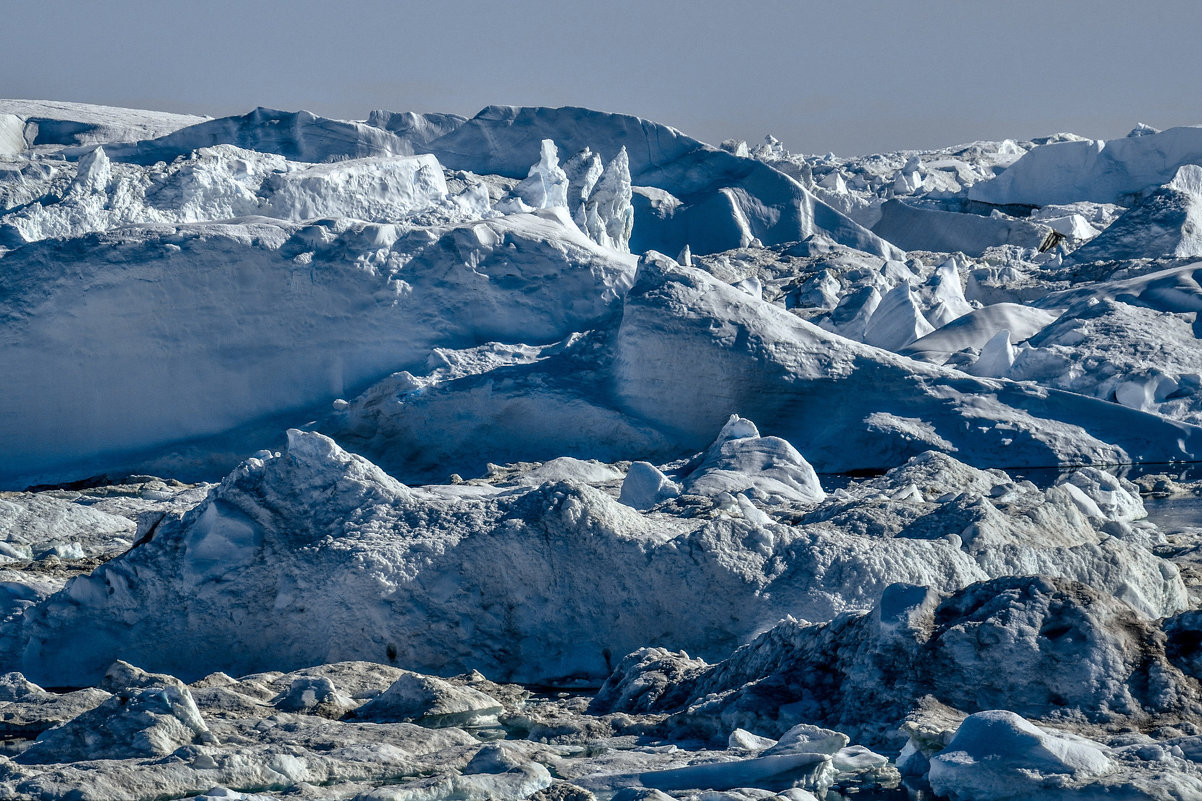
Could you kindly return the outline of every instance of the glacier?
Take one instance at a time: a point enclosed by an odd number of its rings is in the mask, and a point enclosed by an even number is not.
[[[937,800],[1202,798],[1202,484],[1190,465],[1202,458],[1201,128],[1137,129],[1125,138],[1099,142],[1068,134],[850,157],[790,153],[776,138],[708,144],[647,118],[580,108],[489,106],[473,116],[375,109],[358,121],[264,108],[220,119],[65,102],[0,99],[0,797],[20,799],[603,799],[900,799],[915,792]]]

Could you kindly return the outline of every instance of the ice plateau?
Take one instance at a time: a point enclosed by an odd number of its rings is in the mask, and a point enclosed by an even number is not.
[[[1202,799],[1202,486],[1186,464],[1202,458],[1201,128],[1135,129],[1128,138],[1099,143],[1069,134],[846,158],[789,153],[775,138],[710,146],[656,121],[586,109],[490,106],[474,116],[374,110],[362,121],[267,109],[219,119],[50,101],[0,100],[0,797],[19,799],[244,799],[248,801],[904,799]]]

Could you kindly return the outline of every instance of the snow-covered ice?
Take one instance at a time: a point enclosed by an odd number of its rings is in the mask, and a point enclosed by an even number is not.
[[[1104,143],[1069,134],[851,157],[789,153],[776,138],[711,146],[652,120],[579,108],[487,107],[474,116],[373,110],[361,121],[262,108],[222,119],[49,101],[0,99],[0,797],[24,799],[196,798],[271,801],[530,798],[534,801],[901,798],[908,786],[950,801],[1202,798],[1202,530],[1188,510],[1202,490],[1182,463],[1202,459],[1202,215],[1202,128],[1150,129]],[[1183,506],[1173,523],[1147,493]]]

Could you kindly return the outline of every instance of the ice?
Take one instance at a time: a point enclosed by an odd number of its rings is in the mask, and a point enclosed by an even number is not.
[[[752,159],[742,158],[697,141],[672,128],[630,116],[569,107],[556,109],[491,106],[443,137],[425,146],[447,167],[524,178],[540,141],[551,138],[566,153],[578,153],[587,147],[612,160],[623,146],[628,151],[630,180],[634,186],[652,188],[690,201],[659,205],[658,214],[635,198],[632,250],[638,252],[652,248],[675,254],[687,243],[698,253],[709,253],[741,245],[745,224],[752,236],[766,243],[792,242],[822,230],[844,244],[888,256],[900,255],[898,250],[818,200],[794,180]]]
[[[517,185],[513,191],[531,208],[536,209],[558,207],[568,208],[568,177],[559,165],[556,145],[551,139],[544,139],[541,144],[540,160],[531,167],[525,180]]]
[[[1202,661],[1197,530],[1157,525],[1140,491],[1175,492],[1184,508],[1194,487],[1181,466],[1202,451],[1202,294],[1196,212],[1202,185],[1199,128],[1147,129],[1105,144],[1068,134],[850,157],[792,154],[775,138],[712,147],[658,122],[577,108],[488,107],[471,119],[452,114],[375,111],[362,123],[266,109],[220,120],[43,101],[0,101],[0,671],[0,798],[633,799],[736,801],[898,794],[901,772],[948,798],[1145,798],[1186,801],[1202,797]]]
[[[1059,734],[1038,728],[1014,713],[1001,710],[990,710],[969,715],[960,726],[948,747],[931,759],[929,779],[935,792],[959,799],[1009,799],[1046,797],[1045,791],[1062,792],[1112,770],[1112,764],[1104,749],[1082,738]]]
[[[92,104],[42,100],[2,99],[0,103],[0,114],[16,117],[24,129],[22,137],[28,144],[35,147],[130,142],[159,137],[181,128],[203,122],[205,117],[148,110],[122,108]]]
[[[198,149],[224,144],[265,153],[278,154],[290,160],[315,163],[341,158],[412,155],[414,151],[409,141],[376,126],[323,118],[306,111],[288,112],[260,107],[245,115],[209,120],[185,127],[156,138],[110,148],[112,156],[118,160],[147,165],[160,161],[169,163]]]
[[[943,598],[919,588],[891,586],[874,612],[841,616],[824,625],[785,620],[713,667],[683,671],[661,688],[650,710],[672,714],[665,725],[679,736],[717,736],[738,726],[770,736],[783,736],[800,721],[799,738],[823,735],[833,749],[840,739],[817,728],[825,725],[875,743],[910,713],[936,702],[967,713],[1000,708],[1033,718],[1131,722],[1193,703],[1194,686],[1168,659],[1153,622],[1136,623],[1129,606],[1073,582],[1035,578],[1004,578],[975,584]]]
[[[629,159],[624,146],[606,166],[594,189],[589,195],[584,205],[585,228],[591,238],[600,244],[624,252],[630,252],[629,244],[632,234],[634,217]]]
[[[1082,263],[1094,261],[1168,257],[1177,258],[1197,258],[1202,255],[1202,166],[1187,164],[1178,168],[1173,179],[1141,200],[1100,234],[1071,254],[1070,261]]]
[[[1175,127],[1155,134],[1111,140],[1086,140],[1048,144],[1031,150],[992,181],[978,183],[969,189],[968,196],[972,199],[994,204],[1025,204],[1037,206],[1084,201],[1129,205],[1131,200],[1147,190],[1168,183],[1182,164],[1202,164],[1202,127]]]
[[[940,252],[960,252],[970,256],[981,256],[988,248],[1008,244],[1041,251],[1048,245],[1052,229],[1046,225],[1012,217],[997,218],[945,211],[937,208],[917,207],[895,198],[881,205],[881,219],[870,229],[877,235],[906,250],[924,250]]]
[[[1024,342],[1058,319],[1057,315],[1046,310],[1013,303],[996,303],[968,312],[903,348],[901,352],[917,357],[941,362],[952,354],[968,348],[982,349],[1003,330],[1008,332],[1008,340],[1012,343]]]
[[[883,296],[879,304],[868,319],[864,329],[863,342],[889,350],[899,351],[933,331],[933,326],[926,320],[917,304],[910,284],[903,281]]]
[[[213,742],[213,736],[202,718],[188,689],[167,686],[142,689],[124,695],[114,696],[94,709],[43,733],[20,757],[23,763],[74,762],[89,760],[166,756],[186,744]]]
[[[496,716],[502,712],[502,705],[495,699],[470,687],[456,687],[436,678],[405,672],[386,690],[356,711],[356,718],[370,721],[411,722],[434,728],[454,726],[465,727],[496,726]]]
[[[989,339],[982,348],[978,357],[972,365],[968,368],[968,372],[980,376],[995,376],[1000,377],[1007,376],[1015,361],[1015,352],[1011,342],[1011,335],[1009,329],[1002,329]]]
[[[650,463],[641,461],[634,461],[623,480],[619,501],[636,509],[643,510],[651,508],[662,501],[679,495],[680,487]]]
[[[4,478],[49,476],[60,465],[73,472],[101,453],[129,452],[190,437],[222,432],[247,421],[332,399],[427,357],[432,347],[475,345],[494,340],[554,342],[609,315],[631,278],[634,265],[614,252],[597,246],[550,211],[453,226],[419,245],[390,235],[389,228],[334,219],[302,226],[268,221],[129,229],[105,238],[40,242],[5,257],[4,290],[12,298],[0,347],[0,369],[10,378],[13,391],[5,394],[0,444],[7,457],[0,470]],[[63,258],[79,266],[71,281],[52,280]],[[65,326],[57,310],[73,309]],[[192,266],[187,271],[173,268],[182,259]],[[215,351],[230,358],[210,359]]]
[[[686,477],[684,491],[693,494],[711,496],[724,492],[732,494],[752,490],[771,500],[810,503],[821,501],[825,496],[813,468],[787,441],[776,437],[762,437],[752,422],[733,415],[701,458],[701,463]]]

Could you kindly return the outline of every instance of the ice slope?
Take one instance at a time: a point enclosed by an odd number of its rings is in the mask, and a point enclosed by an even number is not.
[[[1042,251],[1053,241],[1053,230],[1048,226],[1016,218],[995,218],[914,206],[895,198],[881,205],[881,219],[871,228],[872,232],[906,250],[920,250],[940,252],[960,252],[970,256],[981,256],[988,248],[1009,244]]]
[[[619,408],[653,425],[685,447],[698,450],[734,411],[752,419],[767,433],[787,438],[820,472],[889,466],[930,447],[952,450],[976,465],[1007,466],[1185,458],[1202,448],[1202,431],[1066,393],[1003,382],[983,381],[840,338],[694,269],[684,268],[659,255],[645,256],[624,304],[613,369],[614,393]]]
[[[593,244],[555,209],[400,235],[394,226],[335,219],[301,225],[260,218],[228,223],[138,227],[28,245],[4,257],[0,291],[3,298],[0,368],[8,387],[0,400],[0,474],[7,483],[124,452],[225,430],[258,418],[353,393],[404,365],[423,362],[434,346],[465,347],[491,341],[554,342],[611,314],[633,275],[631,259]]]
[[[540,141],[553,139],[566,157],[590,148],[608,160],[625,146],[633,185],[666,191],[672,200],[658,209],[637,202],[632,251],[653,249],[676,254],[686,243],[696,253],[710,253],[744,245],[756,238],[767,244],[796,241],[821,231],[841,243],[885,257],[898,257],[901,252],[818,200],[795,181],[758,161],[739,157],[704,144],[672,128],[634,117],[569,107],[556,109],[502,106],[490,106],[448,134],[423,146],[449,168],[521,178],[537,156]]]
[[[46,100],[0,99],[0,117],[9,115],[16,117],[25,149],[32,146],[61,146],[124,142],[129,143],[163,136],[181,128],[200,123],[208,119],[202,116],[175,114],[165,112]]]
[[[1015,204],[1039,206],[1087,201],[1127,205],[1147,191],[1168,183],[1182,164],[1202,164],[1202,127],[1175,127],[1159,133],[1111,140],[1087,140],[1049,144],[1032,149],[994,179],[975,184],[968,189],[968,198],[996,205]]]
[[[1172,180],[1153,192],[1107,228],[1104,232],[1073,252],[1068,260],[1081,263],[1102,260],[1113,261],[1146,258],[1202,258],[1202,166],[1187,164],[1178,168]]]
[[[117,657],[192,679],[218,669],[234,674],[361,658],[444,675],[470,670],[535,682],[568,676],[605,674],[616,656],[653,642],[719,659],[751,635],[790,613],[825,620],[845,609],[867,609],[890,582],[917,582],[949,591],[992,576],[1038,571],[1089,582],[1101,591],[1122,594],[1153,617],[1181,610],[1187,601],[1178,573],[1133,540],[1103,536],[1100,526],[1117,532],[1129,510],[1112,503],[1130,490],[1086,482],[1076,495],[1056,488],[1045,491],[932,454],[862,489],[864,498],[876,498],[871,516],[863,517],[847,494],[816,506],[813,477],[755,456],[778,449],[779,441],[756,437],[738,420],[701,462],[694,490],[716,494],[679,499],[694,514],[642,513],[583,483],[555,481],[537,485],[409,488],[320,434],[291,431],[285,452],[247,460],[183,518],[167,520],[146,541],[7,623],[0,665],[52,686],[93,683]],[[1096,520],[1079,512],[1079,500],[1090,498],[1096,513]],[[813,509],[795,525],[771,517],[778,506],[784,520]],[[1033,540],[1034,529],[1057,531],[1057,539]],[[749,488],[732,498],[738,473]],[[723,470],[721,486],[701,487]],[[770,491],[791,484],[783,498]],[[810,483],[802,495],[796,477]],[[944,536],[950,526],[965,536]]]
[[[248,114],[203,121],[156,138],[125,145],[114,145],[108,149],[112,159],[150,166],[158,161],[170,162],[201,148],[227,144],[250,150],[281,155],[293,161],[322,162],[340,158],[355,158],[414,154],[408,140],[374,125],[323,118],[306,111],[288,112],[259,107]]]

